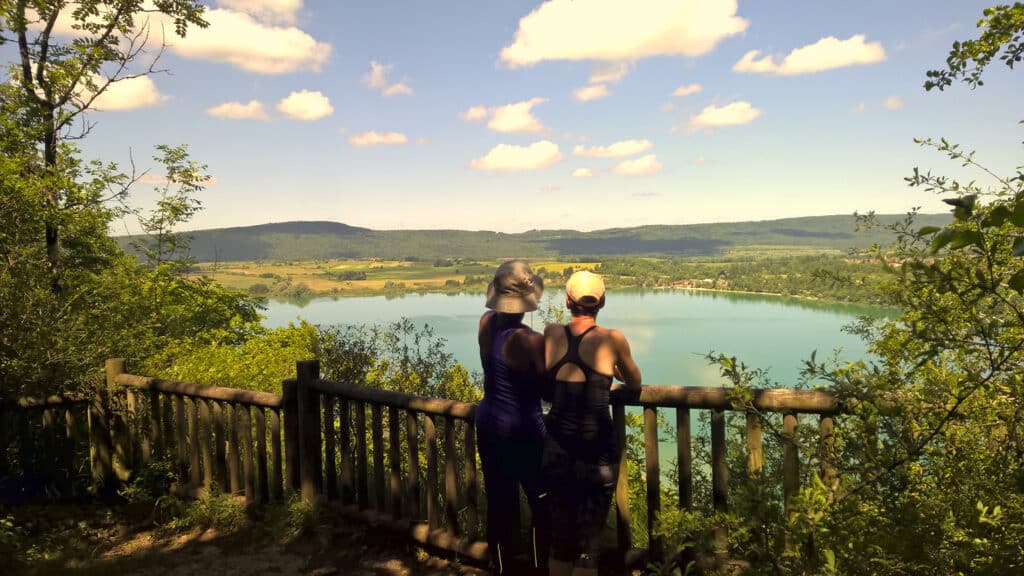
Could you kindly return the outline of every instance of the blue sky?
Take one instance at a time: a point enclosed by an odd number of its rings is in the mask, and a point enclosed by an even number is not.
[[[96,126],[82,146],[86,156],[146,165],[156,143],[186,144],[216,179],[201,196],[205,206],[190,227],[207,228],[290,220],[331,220],[378,229],[484,229],[514,232],[540,228],[594,229],[636,225],[752,220],[861,211],[902,212],[919,205],[928,213],[944,210],[938,198],[903,184],[913,165],[958,174],[955,166],[913,144],[913,137],[944,136],[979,151],[979,159],[1004,172],[1021,162],[1022,75],[994,66],[978,91],[959,84],[943,93],[923,92],[924,71],[941,66],[953,40],[976,37],[975,23],[988,2],[958,1],[839,2],[755,0],[487,2],[348,2],[301,0],[223,0],[211,3],[211,30],[172,42],[159,64],[172,72],[109,97],[106,111],[90,114]],[[153,193],[144,184],[133,193],[137,204],[150,203]]]

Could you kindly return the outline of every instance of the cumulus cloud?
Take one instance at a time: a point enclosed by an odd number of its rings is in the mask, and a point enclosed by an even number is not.
[[[531,66],[547,60],[596,60],[616,62],[628,62],[652,56],[700,56],[712,50],[719,41],[744,31],[749,23],[737,15],[737,0],[633,0],[629,2],[618,0],[553,0],[544,3],[520,20],[513,42],[501,50],[500,61],[512,68]]]
[[[571,176],[577,178],[590,178],[593,176],[593,172],[587,168],[579,168],[572,171]]]
[[[487,126],[492,130],[499,132],[518,132],[533,133],[542,132],[546,130],[542,123],[532,114],[532,107],[547,101],[547,99],[536,97],[529,100],[496,107],[473,106],[459,115],[462,119],[468,121],[479,121],[489,118]]]
[[[370,147],[384,145],[398,145],[407,143],[408,139],[405,134],[396,132],[382,132],[370,131],[365,133],[356,134],[349,138],[349,143],[355,147]]]
[[[691,84],[680,86],[673,91],[672,96],[685,96],[701,92],[703,87],[698,83],[691,83]]]
[[[612,169],[612,173],[623,175],[649,175],[654,174],[662,170],[663,164],[659,162],[654,154],[650,154],[636,159],[628,160],[621,162]]]
[[[110,84],[92,103],[92,109],[99,111],[118,111],[156,107],[169,97],[160,93],[151,78],[146,76],[142,76],[115,81]],[[96,80],[97,84],[101,86],[105,80]]]
[[[905,104],[902,98],[895,96],[889,96],[883,101],[883,105],[886,109],[891,110],[895,110],[903,108]]]
[[[321,119],[331,115],[334,110],[328,98],[318,91],[301,90],[297,92],[293,92],[277,104],[276,109],[292,119],[307,121],[312,121]]]
[[[470,121],[470,122],[483,120],[487,117],[489,113],[487,108],[483,106],[474,106],[459,114],[461,118],[466,121]]]
[[[367,86],[379,90],[384,96],[405,95],[412,95],[413,91],[409,86],[402,82],[390,83],[386,77],[394,66],[382,64],[375,61],[370,61],[371,70],[363,79]]]
[[[256,100],[252,100],[245,104],[238,102],[227,102],[208,109],[207,112],[210,116],[233,119],[269,120],[269,116],[266,112],[262,103]]]
[[[204,17],[211,25],[207,28],[190,27],[185,38],[167,37],[171,51],[186,58],[228,63],[245,71],[262,74],[283,74],[302,70],[319,71],[331,53],[331,44],[316,41],[312,36],[294,26],[283,27],[266,24],[245,13],[222,9],[212,9],[205,12]],[[172,29],[174,23],[164,22],[166,29]],[[153,28],[157,30],[158,24],[154,18]]]
[[[850,66],[869,64],[884,61],[887,55],[880,42],[867,42],[864,34],[856,34],[845,40],[840,40],[831,36],[823,38],[812,44],[795,49],[782,58],[767,54],[759,59],[760,50],[750,50],[733,66],[733,71],[744,73],[756,73],[788,76],[808,74]]]
[[[581,102],[587,102],[589,101],[603,98],[610,95],[606,84],[595,84],[579,88],[574,90],[573,94],[576,99]]]
[[[614,158],[634,155],[648,150],[653,147],[653,143],[648,140],[631,139],[631,140],[618,141],[608,146],[592,146],[588,148],[580,145],[575,146],[573,153],[575,156],[596,158]]]
[[[285,24],[294,24],[298,11],[302,8],[303,0],[217,0],[218,5],[238,12],[242,12],[267,22]]]
[[[486,156],[472,160],[470,166],[477,170],[504,171],[521,171],[545,168],[554,164],[562,159],[562,155],[557,144],[547,140],[542,140],[526,146],[500,144],[491,149]]]
[[[858,113],[862,112],[866,109],[866,105],[864,102],[860,102],[850,110],[851,112]]]
[[[721,127],[748,124],[752,122],[761,115],[762,110],[753,107],[749,102],[739,101],[719,107],[714,105],[710,105],[704,108],[701,113],[690,117],[685,130],[695,131],[704,129],[708,130]],[[678,126],[672,131],[679,131],[682,126]]]

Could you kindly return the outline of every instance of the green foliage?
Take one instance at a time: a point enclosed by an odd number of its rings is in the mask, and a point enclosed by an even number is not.
[[[212,528],[220,532],[232,532],[244,527],[249,521],[243,501],[239,498],[223,496],[214,486],[200,498],[183,502],[179,501],[175,503],[181,513],[168,522],[168,528],[173,530],[202,529]]]
[[[977,27],[983,31],[977,39],[954,43],[947,59],[947,69],[927,71],[927,80],[924,85],[926,90],[937,88],[941,91],[958,79],[966,83],[972,88],[983,85],[982,73],[997,55],[1011,70],[1024,56],[1024,3],[1016,2],[1012,5],[997,5],[983,10],[983,18],[977,22]]]

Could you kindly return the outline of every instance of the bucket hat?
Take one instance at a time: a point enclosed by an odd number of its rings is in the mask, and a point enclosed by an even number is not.
[[[487,290],[486,307],[498,312],[514,314],[533,311],[538,309],[541,295],[543,291],[543,280],[538,276],[534,275],[528,263],[520,260],[513,260],[502,263],[498,268]]]

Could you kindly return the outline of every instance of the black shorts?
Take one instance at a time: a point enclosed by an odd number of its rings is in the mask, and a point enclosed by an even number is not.
[[[618,477],[618,457],[613,452],[599,456],[581,457],[566,450],[554,439],[549,436],[545,441],[542,463],[542,481],[550,502],[552,540],[551,557],[558,561],[575,562],[582,554],[596,560],[600,549],[601,538]]]

